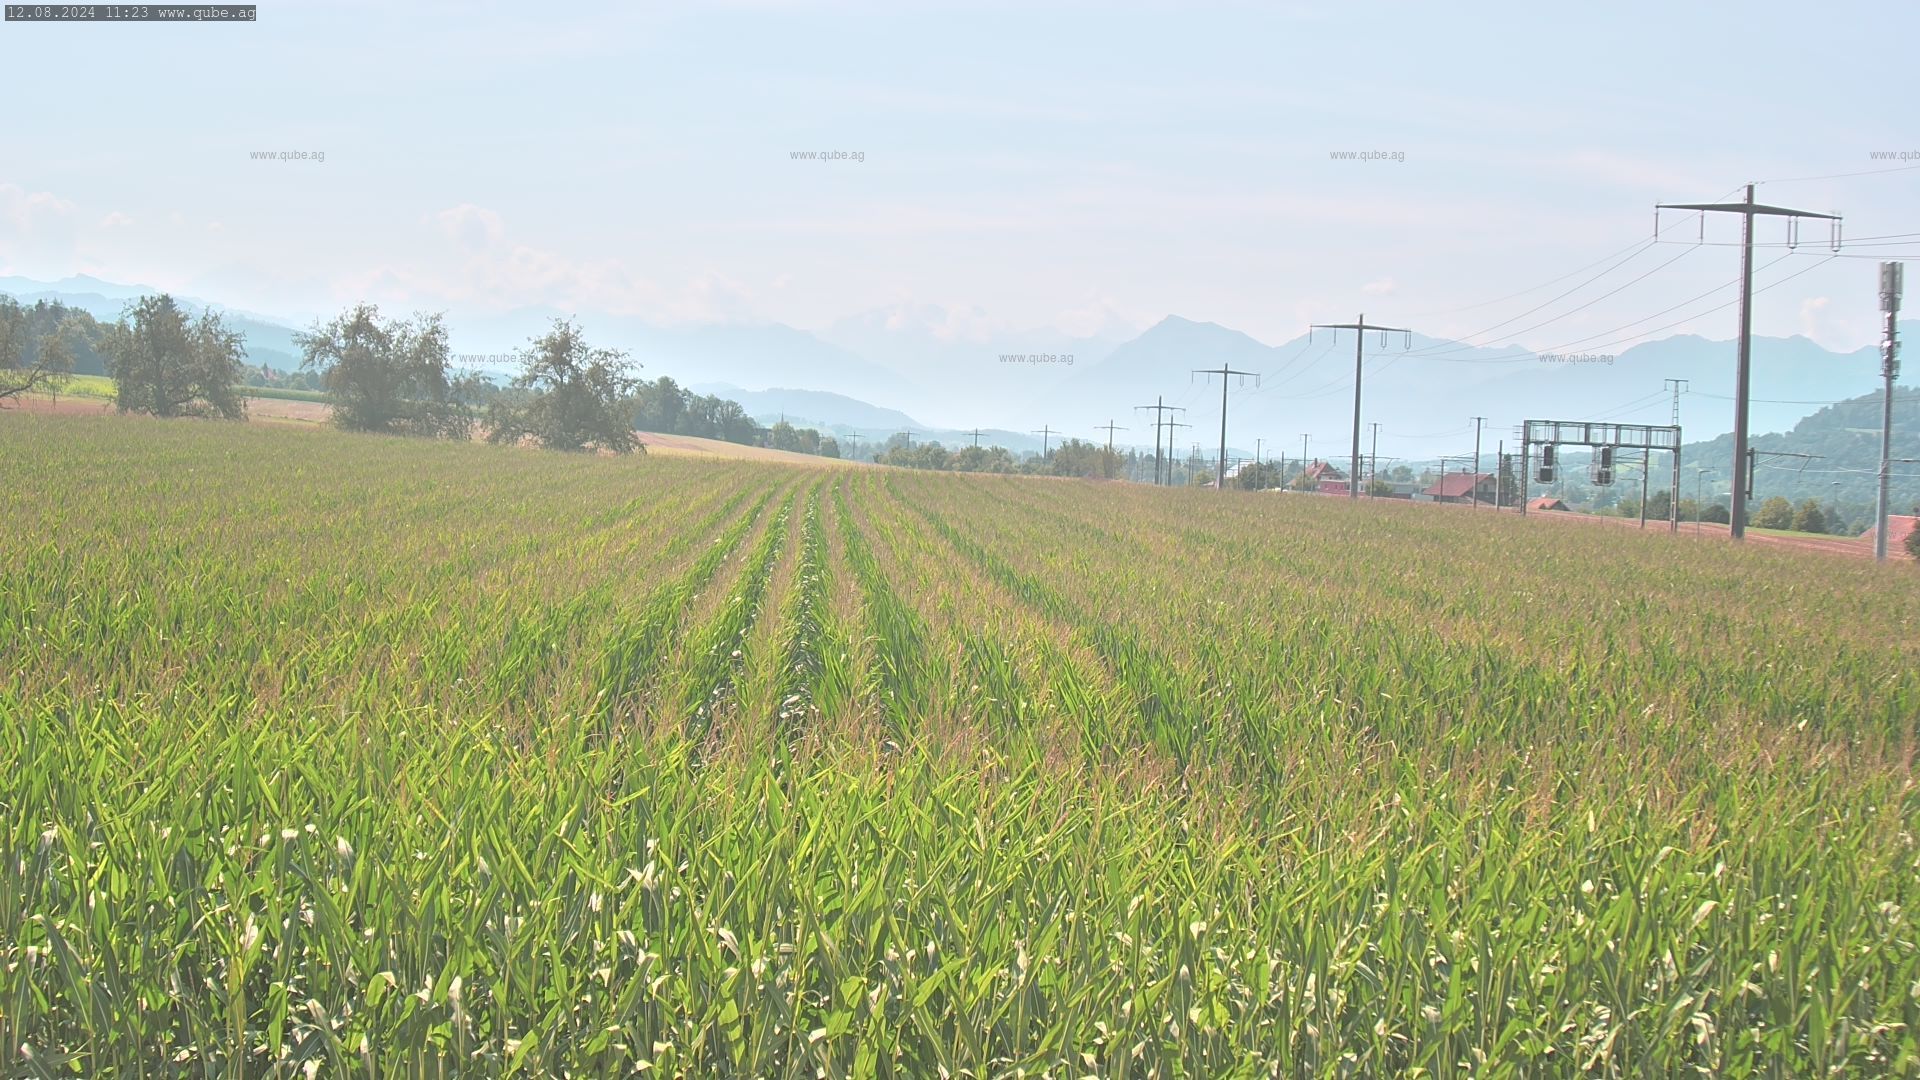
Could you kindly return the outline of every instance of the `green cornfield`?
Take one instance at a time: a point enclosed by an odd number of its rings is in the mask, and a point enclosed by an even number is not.
[[[0,1073],[9,1076],[1378,1076],[1913,1075],[1920,1072],[1920,850],[1913,762],[1920,714],[1920,572],[1814,554],[1429,506],[1077,482],[659,457],[615,459],[239,425],[4,413],[0,426]]]

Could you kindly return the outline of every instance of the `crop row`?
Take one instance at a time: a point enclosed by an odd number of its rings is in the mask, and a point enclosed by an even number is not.
[[[0,936],[0,1070],[12,1074],[356,1071],[812,1075],[1720,1074],[1914,1073],[1920,1066],[1913,749],[1920,710],[1919,583],[1865,565],[1448,511],[1251,494],[677,459],[593,459],[309,432],[0,414]]]

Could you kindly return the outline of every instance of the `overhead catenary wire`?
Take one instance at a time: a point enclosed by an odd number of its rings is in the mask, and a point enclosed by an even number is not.
[[[1455,342],[1464,343],[1469,339],[1478,337],[1539,311],[1585,288],[1652,249],[1656,241],[1648,240],[1635,247],[1627,257],[1612,264],[1597,274],[1537,305],[1507,319],[1480,330],[1451,339]],[[1418,352],[1427,350],[1412,350]]]
[[[1642,411],[1660,404],[1667,395],[1665,388],[1650,394],[1580,418],[1582,421],[1599,422],[1635,412]]]
[[[1617,326],[1537,351],[1528,351],[1521,356],[1486,358],[1459,358],[1443,356],[1434,356],[1429,358],[1450,363],[1511,363],[1527,361],[1542,353],[1553,353],[1563,349],[1583,346],[1594,339],[1607,336],[1673,312],[1739,284],[1740,279],[1735,277],[1694,296],[1656,312]],[[1758,268],[1755,273],[1761,272],[1791,257],[1795,252],[1788,252]],[[1697,314],[1707,314],[1730,305],[1723,304]],[[1689,315],[1679,321],[1685,323],[1698,315]],[[1646,333],[1653,333],[1668,327],[1662,327]]]
[[[1873,391],[1859,399],[1768,399],[1752,398],[1748,400],[1756,403],[1861,407],[1878,407],[1883,403],[1885,395],[1879,391]],[[1699,391],[1687,391],[1687,393],[1720,400],[1734,400],[1732,396]],[[1896,402],[1903,396],[1899,391],[1906,391],[1909,395],[1920,394],[1920,389],[1902,386],[1896,388]]]
[[[1414,350],[1414,355],[1424,358],[1440,358],[1448,354],[1480,348],[1496,347],[1499,342],[1510,342],[1522,335],[1545,327],[1586,310],[1665,269],[1691,254],[1694,248],[1690,246],[1674,257],[1605,293],[1565,312],[1504,337],[1495,342],[1472,343],[1463,341],[1434,351]]]
[[[1453,308],[1410,314],[1407,318],[1421,318],[1434,315],[1449,314],[1473,310],[1509,300],[1549,287],[1601,264],[1610,262],[1629,252],[1651,248],[1651,241],[1641,239],[1567,273],[1540,283],[1494,299]],[[1661,231],[1670,231],[1704,217],[1704,212],[1697,212],[1671,222],[1662,230],[1656,225],[1655,240]],[[1737,186],[1720,197],[1725,199],[1740,190]],[[1587,283],[1609,272],[1605,271]]]
[[[1628,252],[1643,248],[1649,244],[1647,240],[1641,239],[1603,257],[1558,277],[1494,299],[1458,307],[1408,314],[1407,318],[1419,318],[1470,311],[1520,297],[1558,283],[1601,264],[1611,261]]]
[[[1904,165],[1885,168],[1805,177],[1784,178],[1754,181],[1756,184],[1808,182],[1809,181],[1845,178],[1892,173],[1920,169],[1920,165]]]
[[[1653,329],[1629,335],[1625,337],[1584,348],[1605,348],[1638,340],[1667,329],[1673,328],[1740,303],[1737,297],[1724,303]],[[1839,256],[1829,253],[1816,262],[1782,278],[1753,290],[1754,296],[1783,284],[1803,274],[1826,264]],[[1569,346],[1561,345],[1545,351],[1552,352]],[[1788,258],[1797,253],[1791,252],[1781,258]]]
[[[1587,344],[1594,338],[1617,332],[1698,301],[1729,286],[1722,285],[1660,312],[1587,337],[1561,343],[1528,355],[1515,357],[1451,359],[1443,356],[1429,357],[1444,362],[1475,363],[1508,363],[1525,361],[1541,353],[1552,353],[1575,346],[1592,349],[1604,348],[1639,340],[1735,305],[1739,302],[1738,297],[1702,311],[1696,312],[1669,323],[1599,344]],[[1755,295],[1785,283],[1842,255],[1827,252],[1816,262],[1782,278],[1754,290]],[[1756,269],[1757,273],[1799,254],[1816,254],[1812,252],[1788,252]]]

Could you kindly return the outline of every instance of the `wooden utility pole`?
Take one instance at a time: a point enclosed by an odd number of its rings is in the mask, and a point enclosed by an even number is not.
[[[1113,432],[1117,430],[1129,430],[1126,428],[1117,426],[1111,419],[1109,425],[1096,427],[1095,430],[1103,430],[1107,431],[1108,435],[1106,450],[1108,454],[1112,454],[1112,442]]]
[[[1053,432],[1049,426],[1043,426],[1043,429],[1033,431],[1030,433],[1043,434],[1043,460],[1045,460],[1050,451],[1050,435],[1058,432]]]

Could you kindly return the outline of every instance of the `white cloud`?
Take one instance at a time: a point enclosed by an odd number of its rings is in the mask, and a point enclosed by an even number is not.
[[[723,274],[708,271],[697,276],[676,296],[666,299],[666,316],[671,320],[688,322],[757,321],[760,317],[756,311],[756,293],[747,285]]]
[[[12,229],[27,232],[46,227],[48,223],[68,218],[74,210],[74,203],[48,192],[30,192],[17,185],[0,183],[0,219]]]
[[[1812,339],[1818,340],[1825,321],[1823,317],[1830,304],[1830,299],[1826,297],[1809,297],[1800,304],[1799,319],[1802,333]]]
[[[48,192],[32,192],[14,184],[0,184],[0,252],[5,252],[9,271],[60,275],[68,272],[75,261],[77,234],[74,203]]]
[[[1390,295],[1396,291],[1397,286],[1395,280],[1391,277],[1385,277],[1368,283],[1362,286],[1361,293],[1370,296],[1383,296]]]
[[[463,247],[477,249],[492,247],[500,243],[504,237],[504,222],[497,212],[469,203],[464,203],[432,215],[442,235]]]
[[[1112,296],[1098,295],[1089,299],[1086,303],[1059,313],[1054,320],[1054,326],[1073,337],[1085,338],[1133,336],[1147,327],[1148,321],[1122,309]]]
[[[98,227],[103,230],[131,226],[135,220],[129,215],[119,211],[111,211],[98,222]]]

